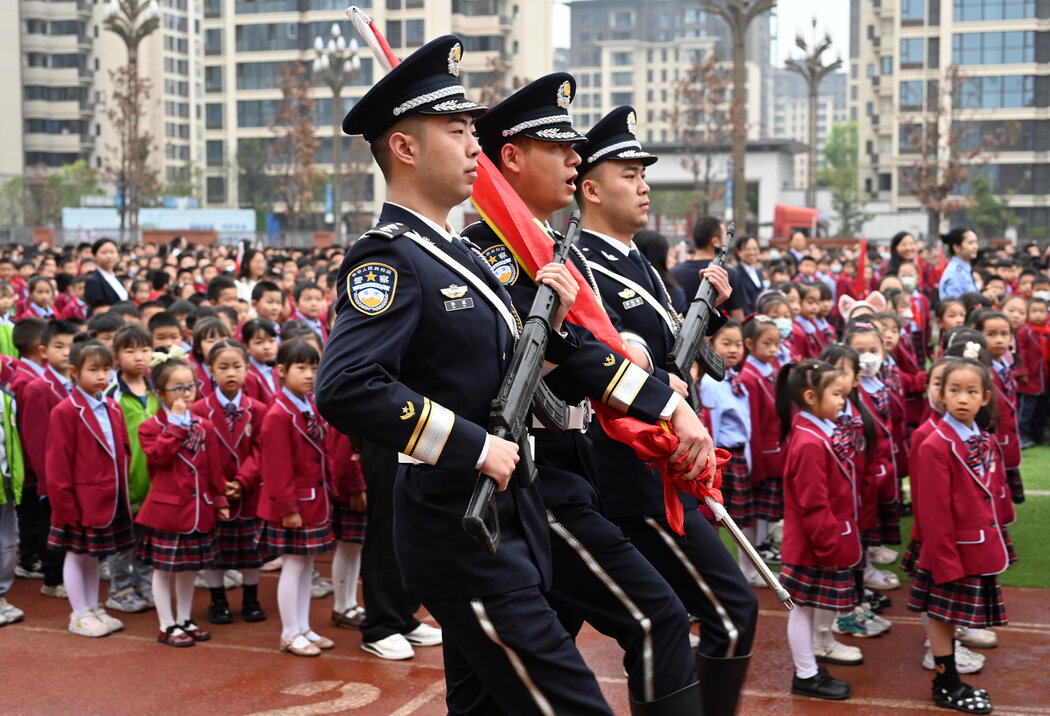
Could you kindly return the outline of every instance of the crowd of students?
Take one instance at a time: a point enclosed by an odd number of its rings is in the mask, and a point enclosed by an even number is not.
[[[1025,501],[1020,469],[1023,449],[1043,441],[1047,412],[1047,372],[1050,367],[1050,327],[1046,326],[1050,279],[1036,255],[1016,262],[991,250],[973,262],[976,291],[938,301],[938,272],[925,262],[872,255],[875,271],[863,281],[835,272],[853,261],[832,250],[826,253],[793,238],[791,252],[764,263],[774,282],[764,282],[741,322],[730,321],[711,340],[730,370],[727,381],[701,380],[701,399],[716,445],[733,453],[721,484],[726,507],[768,561],[782,563],[780,578],[798,606],[789,617],[787,634],[795,665],[793,692],[840,700],[850,696],[849,683],[831,676],[822,664],[862,664],[861,649],[835,640],[835,634],[875,638],[892,626],[880,613],[892,600],[883,593],[901,587],[898,577],[877,565],[893,564],[901,555],[888,545],[902,545],[901,516],[914,513],[915,522],[900,568],[914,579],[907,597],[907,609],[922,613],[929,639],[923,666],[936,672],[932,697],[938,705],[984,714],[992,708],[987,692],[964,683],[958,675],[979,672],[985,657],[969,648],[994,647],[998,639],[990,628],[1007,623],[998,575],[1017,559],[1008,532],[1016,504]],[[770,538],[770,527],[783,518],[783,537],[779,550]],[[756,588],[764,584],[745,558],[740,567]],[[964,232],[944,236],[950,255]],[[747,237],[736,240],[737,254],[755,239]]]

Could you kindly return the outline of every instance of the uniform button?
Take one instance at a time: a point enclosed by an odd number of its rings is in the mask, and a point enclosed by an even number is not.
[[[990,522],[990,526],[992,527],[996,527],[997,525],[997,524],[994,520]]]
[[[989,496],[985,495],[984,498],[983,498],[985,502],[990,502],[991,500],[991,498]]]
[[[195,491],[191,491],[190,494],[191,497],[195,497],[196,496],[196,492]]]

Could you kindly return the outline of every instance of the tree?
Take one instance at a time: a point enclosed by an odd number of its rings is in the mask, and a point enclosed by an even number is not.
[[[733,136],[731,115],[735,115],[731,106],[742,99],[729,100],[730,74],[723,65],[723,58],[715,52],[705,58],[698,55],[693,65],[687,69],[684,77],[676,83],[674,108],[665,114],[671,125],[672,137],[683,146],[679,152],[681,164],[692,175],[695,188],[692,212],[699,214],[708,214],[710,204],[726,195],[724,183],[714,184],[713,156],[719,148],[729,144]]]
[[[180,177],[166,185],[163,190],[166,196],[183,197],[201,198],[203,181],[203,168],[196,162],[191,159],[184,164],[184,172]]]
[[[315,166],[315,154],[323,144],[316,134],[316,127],[312,118],[316,101],[310,96],[311,86],[302,63],[292,62],[283,65],[279,68],[282,99],[279,103],[275,117],[268,125],[277,138],[270,146],[270,153],[279,172],[276,181],[277,194],[284,201],[286,218],[293,229],[299,228],[304,217],[311,213],[311,206],[317,186],[323,176]]]
[[[746,175],[747,118],[746,113],[747,81],[746,54],[747,31],[750,24],[757,16],[776,7],[776,0],[724,0],[720,3],[713,0],[701,0],[700,8],[723,19],[729,27],[731,34],[732,53],[733,97],[739,100],[732,105],[733,216],[739,236],[747,232],[748,209]]]
[[[1002,237],[1007,227],[1012,226],[1019,229],[1022,223],[1019,215],[1010,209],[1008,198],[997,198],[991,193],[992,182],[983,172],[977,170],[970,181],[971,196],[974,202],[966,213],[968,221],[972,224],[979,236],[986,237]]]
[[[113,90],[111,95],[102,101],[103,113],[117,132],[118,140],[117,145],[106,145],[107,155],[103,163],[103,175],[116,182],[117,186],[121,229],[127,228],[135,231],[138,227],[138,214],[145,198],[155,193],[160,185],[157,169],[149,167],[149,156],[153,148],[153,137],[151,133],[142,129],[143,119],[152,91],[152,83],[149,79],[137,76],[137,65],[130,63],[109,72]]]
[[[852,237],[860,233],[864,223],[874,216],[863,209],[864,200],[859,190],[858,165],[858,152],[859,148],[858,131],[856,120],[833,125],[825,141],[824,148],[825,167],[819,170],[817,176],[820,184],[831,188],[833,207],[840,225],[839,236]]]
[[[272,207],[276,183],[274,177],[267,173],[267,151],[259,138],[247,138],[239,141],[237,153],[238,179],[238,194],[241,206],[248,206],[256,212],[257,224],[262,215]]]
[[[954,64],[946,69],[944,79],[927,90],[927,113],[920,116],[900,119],[902,128],[912,126],[909,142],[919,156],[901,169],[899,176],[902,186],[913,195],[928,213],[928,234],[935,237],[946,227],[951,215],[974,206],[974,197],[960,195],[957,190],[968,181],[971,169],[982,166],[998,154],[998,147],[1007,146],[1016,142],[1017,134],[1013,125],[1003,125],[991,132],[980,132],[979,127],[965,112],[972,89],[971,83]]]
[[[79,206],[81,196],[102,194],[99,184],[99,176],[83,159],[63,166],[52,174],[44,165],[30,167],[25,176],[8,180],[0,190],[0,215],[6,225],[27,224],[35,226],[61,226],[63,208]]]
[[[363,203],[372,199],[373,193],[372,176],[370,172],[372,157],[368,143],[362,137],[354,137],[350,141],[347,151],[347,158],[344,164],[345,200],[350,204],[347,219],[350,236],[358,235],[368,229],[371,223],[371,215],[363,215]]]

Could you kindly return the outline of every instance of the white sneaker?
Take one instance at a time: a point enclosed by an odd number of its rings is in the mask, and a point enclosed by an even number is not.
[[[109,634],[107,627],[103,623],[90,609],[86,609],[80,614],[71,614],[68,629],[71,633],[87,637],[96,638],[105,636]]]
[[[898,577],[889,571],[876,568],[870,566],[865,570],[864,577],[864,586],[873,589],[881,591],[888,591],[900,588],[900,582]]]
[[[231,590],[243,586],[243,575],[239,570],[226,570],[224,574],[224,586],[225,590]]]
[[[194,581],[194,587],[197,589],[210,589],[205,575],[203,570],[198,572]]]
[[[0,627],[4,626],[12,622],[9,620],[1,611],[0,613]]]
[[[892,564],[898,559],[898,553],[892,549],[882,545],[876,546],[868,547],[867,552],[869,558],[872,563],[879,564]]]
[[[769,526],[769,539],[780,544],[783,539],[783,534],[784,520],[782,519]]]
[[[99,571],[99,579],[102,581],[111,581],[111,570],[108,561],[104,559],[100,560]]]
[[[814,644],[814,652],[817,660],[823,662],[842,665],[859,665],[863,663],[863,655],[861,649],[855,646],[843,644],[832,639],[830,643],[826,643],[822,645]]]
[[[124,623],[118,619],[108,614],[101,605],[96,605],[87,610],[95,615],[106,628],[108,633],[112,633],[124,630]]]
[[[311,582],[311,599],[320,599],[334,593],[334,588],[331,583],[326,580],[315,570]]]
[[[954,648],[957,660],[963,660],[969,663],[974,663],[980,666],[984,665],[986,658],[984,655],[978,652],[972,651],[957,641],[954,641]]]
[[[960,645],[957,644],[955,654],[956,668],[959,674],[970,674],[977,673],[981,671],[985,663],[983,658],[971,651],[967,650],[964,652],[960,652]],[[927,648],[926,652],[922,661],[922,667],[927,670],[935,670],[935,665],[934,656],[931,648]]]
[[[892,625],[891,621],[881,616],[874,613],[866,604],[862,604],[859,608],[862,613],[864,618],[871,624],[875,625],[880,629],[879,634],[889,630]]]
[[[412,646],[402,634],[394,634],[375,642],[364,642],[360,645],[362,650],[388,660],[403,660],[412,658],[415,654]]]
[[[25,615],[23,611],[11,604],[4,598],[0,596],[0,617],[3,617],[7,621],[4,623],[11,623],[21,621]]]
[[[55,586],[42,585],[40,591],[42,595],[60,599],[68,599],[68,594],[63,583]]]
[[[700,637],[696,634],[690,631],[689,636],[690,644],[692,649],[695,650],[699,647],[700,641]]]
[[[411,644],[417,646],[434,646],[442,644],[442,633],[440,629],[422,623],[411,631],[403,634],[404,638]]]
[[[966,627],[958,626],[955,630],[955,638],[965,646],[972,648],[996,648],[998,641],[996,633],[990,629],[970,629]]]

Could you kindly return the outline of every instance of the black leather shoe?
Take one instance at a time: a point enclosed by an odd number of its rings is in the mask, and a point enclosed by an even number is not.
[[[213,601],[210,605],[208,611],[208,619],[211,624],[229,624],[233,622],[233,618],[229,608],[229,603],[225,600],[220,601]]]
[[[848,682],[832,677],[823,666],[818,666],[818,673],[812,677],[805,679],[794,676],[791,690],[793,694],[828,700],[846,700],[851,694],[851,688]]]
[[[240,613],[246,622],[259,622],[264,621],[267,619],[266,615],[262,609],[260,603],[256,601],[244,602]]]

